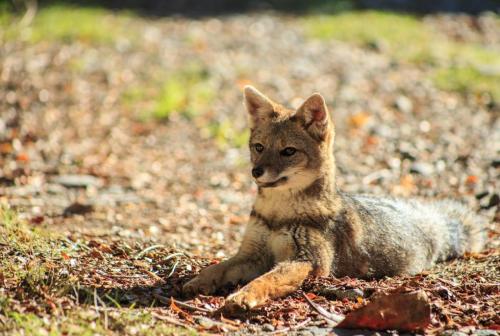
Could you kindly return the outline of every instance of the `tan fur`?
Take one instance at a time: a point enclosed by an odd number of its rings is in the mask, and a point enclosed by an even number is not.
[[[184,286],[185,292],[210,294],[228,284],[250,283],[227,298],[226,309],[230,311],[250,309],[271,299],[285,295],[297,289],[308,275],[321,276],[381,277],[408,273],[413,274],[431,266],[436,262],[460,255],[466,251],[479,251],[484,243],[483,222],[460,204],[450,201],[432,202],[410,201],[361,195],[348,195],[338,191],[335,184],[334,127],[322,95],[313,94],[294,112],[272,101],[254,88],[248,86],[245,90],[245,100],[251,127],[250,148],[252,165],[263,173],[254,176],[259,190],[241,246],[237,254],[228,260],[207,268]]]
[[[279,263],[274,269],[251,282],[235,293],[229,296],[226,301],[226,309],[232,312],[242,310],[247,310],[265,303],[267,300],[284,296],[295,291],[308,276],[312,269],[312,265],[307,262],[302,262],[292,261]]]

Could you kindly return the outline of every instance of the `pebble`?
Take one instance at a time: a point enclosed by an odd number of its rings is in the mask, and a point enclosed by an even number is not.
[[[410,167],[410,172],[413,173],[419,174],[425,176],[429,176],[433,174],[434,170],[434,169],[433,165],[428,163],[422,162],[414,162]]]
[[[477,336],[496,336],[498,335],[498,331],[494,330],[486,329],[482,329],[484,330],[475,330],[473,334]]]
[[[216,323],[210,319],[202,316],[199,316],[195,318],[195,322],[201,326],[206,329],[211,329]]]
[[[90,186],[99,187],[103,185],[103,181],[95,176],[89,175],[70,174],[66,175],[61,175],[57,176],[52,179],[53,182],[57,183],[69,188],[90,187]]]
[[[270,332],[275,330],[275,327],[272,325],[268,323],[267,323],[263,325],[262,328],[263,331],[267,331]]]
[[[364,292],[361,290],[356,288],[354,289],[338,289],[329,287],[325,287],[320,290],[319,293],[329,299],[336,299],[341,300],[345,298],[355,301],[359,297],[364,297]]]
[[[496,206],[498,206],[500,203],[500,196],[497,194],[493,194],[490,199],[488,207],[490,208]]]
[[[411,100],[407,97],[402,95],[400,96],[398,96],[395,102],[395,105],[401,112],[409,114],[410,113],[413,111],[413,104]]]
[[[94,210],[93,206],[87,204],[83,204],[76,202],[70,205],[64,209],[63,214],[64,217],[68,217],[74,215],[83,215],[91,212]]]

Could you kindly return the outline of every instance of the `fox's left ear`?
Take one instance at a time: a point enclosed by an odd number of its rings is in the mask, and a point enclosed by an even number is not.
[[[297,109],[296,116],[301,119],[303,123],[306,130],[312,135],[320,140],[324,140],[329,130],[329,124],[331,123],[327,106],[324,99],[321,94],[315,93],[308,98],[307,98],[303,104]]]
[[[250,128],[252,129],[259,124],[264,122],[270,118],[274,110],[274,103],[267,97],[255,88],[253,86],[247,85],[244,89],[244,103],[246,107],[249,117]]]

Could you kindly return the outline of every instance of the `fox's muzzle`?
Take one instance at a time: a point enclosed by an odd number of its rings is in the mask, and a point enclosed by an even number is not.
[[[263,167],[259,166],[252,169],[252,175],[254,178],[258,178],[264,174],[264,170]]]

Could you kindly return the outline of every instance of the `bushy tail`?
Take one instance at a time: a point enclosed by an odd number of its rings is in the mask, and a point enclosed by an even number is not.
[[[447,222],[450,236],[450,249],[448,257],[451,257],[461,255],[466,252],[479,252],[484,248],[487,241],[487,225],[488,221],[486,218],[475,213],[462,204],[452,201],[443,201],[441,209],[442,208],[449,219]]]

